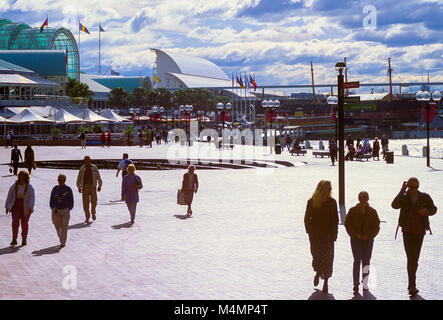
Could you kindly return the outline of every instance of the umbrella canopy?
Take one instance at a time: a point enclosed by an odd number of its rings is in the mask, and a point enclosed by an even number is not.
[[[5,119],[5,118],[0,116],[0,124],[3,123],[4,125],[5,121],[7,123],[11,123],[11,121],[7,119]]]
[[[9,119],[11,123],[52,123],[52,121],[44,118],[30,110],[31,109],[25,109],[20,113],[15,116],[14,116]]]
[[[67,123],[78,122],[82,122],[82,119],[78,117],[73,115],[64,109],[60,109],[55,115],[55,122],[58,123]]]
[[[101,116],[106,118],[110,120],[111,121],[119,122],[128,121],[128,120],[118,115],[113,111],[109,109],[107,109],[101,113]]]
[[[81,121],[90,122],[114,122],[95,113],[91,110],[88,108],[81,112],[80,117],[83,120]]]
[[[30,106],[29,109],[33,111],[36,114],[41,116],[45,118],[52,118],[53,116],[58,110],[57,108],[50,106],[43,106],[45,107],[37,106]]]

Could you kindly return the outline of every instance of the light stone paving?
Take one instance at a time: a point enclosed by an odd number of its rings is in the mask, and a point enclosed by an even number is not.
[[[87,227],[83,226],[84,217],[80,196],[75,187],[77,170],[38,169],[31,175],[31,183],[36,190],[36,206],[31,218],[28,246],[10,250],[11,232],[11,218],[2,212],[0,219],[0,299],[310,299],[352,299],[352,256],[349,237],[341,224],[335,248],[334,272],[330,282],[330,295],[319,294],[314,287],[308,237],[305,232],[303,221],[307,199],[311,196],[320,179],[332,180],[334,197],[338,200],[337,167],[330,166],[330,159],[314,158],[309,151],[307,156],[290,156],[286,151],[274,159],[294,162],[296,166],[292,168],[227,170],[198,170],[200,188],[194,199],[192,219],[180,219],[187,209],[176,204],[176,193],[185,170],[137,171],[143,182],[135,224],[128,228],[129,214],[125,204],[110,202],[119,198],[121,178],[115,178],[115,170],[101,170],[104,186],[98,197],[97,220]],[[370,193],[370,203],[377,211],[382,221],[381,230],[375,241],[372,262],[369,299],[408,300],[406,263],[401,234],[394,240],[399,212],[390,208],[390,204],[404,180],[413,175],[421,181],[420,190],[430,194],[439,210],[431,219],[432,235],[425,236],[416,283],[423,299],[442,299],[443,216],[442,205],[443,160],[432,160],[433,169],[426,168],[424,158],[400,157],[396,155],[394,165],[382,161],[346,162],[346,209],[356,204],[358,191],[365,190]],[[36,160],[81,159],[87,154],[94,159],[119,159],[124,151],[133,159],[164,158],[172,146],[154,145],[153,149],[134,147],[89,147],[85,150],[75,147],[35,147]],[[67,175],[67,183],[74,191],[75,205],[71,215],[67,246],[58,252],[58,239],[50,218],[49,195],[60,171]],[[8,189],[16,178],[9,175],[8,166],[0,165],[0,197],[3,207]],[[203,158],[217,157],[220,152],[201,144]],[[10,149],[1,148],[0,163],[9,163]],[[74,269],[77,276],[76,289],[63,288],[73,276]],[[267,148],[263,148],[257,158],[272,159]]]

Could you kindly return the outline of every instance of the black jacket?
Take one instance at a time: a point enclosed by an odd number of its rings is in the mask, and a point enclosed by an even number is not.
[[[312,199],[308,200],[304,220],[306,232],[308,233],[310,238],[317,238],[325,239],[323,238],[331,239],[335,241],[337,239],[339,218],[338,217],[337,203],[335,199],[331,198],[324,202],[321,208],[314,208]]]
[[[409,194],[401,191],[393,200],[391,205],[393,209],[400,209],[400,214],[398,222],[399,226],[403,227],[407,224],[412,205],[412,200]],[[433,215],[437,212],[437,208],[434,204],[432,198],[426,193],[418,191],[418,208],[425,208],[429,211],[428,215],[422,217],[424,224],[426,230],[430,230],[430,226],[429,217]]]
[[[20,158],[23,162],[23,160],[20,149],[15,149],[15,148],[11,150],[11,162],[19,162]]]

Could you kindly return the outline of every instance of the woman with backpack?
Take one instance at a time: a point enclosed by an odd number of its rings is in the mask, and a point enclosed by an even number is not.
[[[25,171],[20,171],[16,182],[10,187],[5,204],[6,214],[11,213],[12,217],[12,241],[9,245],[13,246],[17,245],[17,238],[20,225],[21,223],[22,233],[22,246],[27,246],[27,240],[29,221],[31,215],[34,209],[35,198],[34,189],[30,183],[30,175]]]

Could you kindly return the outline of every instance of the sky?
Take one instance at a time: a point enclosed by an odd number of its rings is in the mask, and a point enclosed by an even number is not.
[[[98,30],[99,20],[106,33],[101,33],[102,61],[102,70],[109,73],[111,67],[123,75],[152,76],[152,67],[156,57],[150,48],[157,48],[206,58],[221,67],[230,78],[232,73],[255,73],[257,85],[274,85],[307,84],[311,82],[310,61],[314,66],[314,77],[317,84],[336,83],[335,63],[347,57],[348,81],[373,82],[387,82],[387,68],[388,58],[392,58],[393,82],[418,82],[427,81],[428,72],[431,81],[443,81],[443,0],[379,0],[369,1],[337,0],[333,1],[319,0],[105,0],[0,0],[0,17],[7,18],[15,22],[23,22],[39,28],[48,15],[50,27],[61,26],[69,28],[78,40],[78,20],[88,28],[92,35],[81,33],[81,69],[88,73],[98,73]]]

